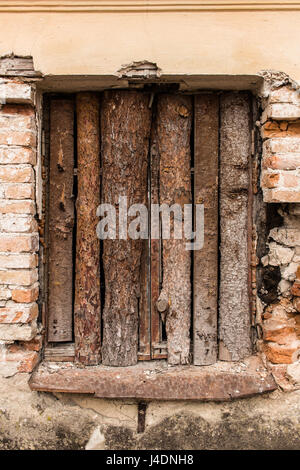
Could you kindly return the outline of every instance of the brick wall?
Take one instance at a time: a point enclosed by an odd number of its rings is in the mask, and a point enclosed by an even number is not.
[[[261,134],[264,141],[263,146],[262,175],[261,180],[264,196],[264,201],[270,203],[293,203],[300,202],[300,91],[294,88],[290,85],[271,90],[265,104],[265,109],[262,114],[261,121]]]
[[[266,270],[273,269],[278,270],[279,278],[277,289],[278,296],[276,300],[268,304],[262,304],[262,340],[260,349],[267,360],[268,364],[281,387],[288,390],[296,384],[300,385],[300,365],[298,361],[300,356],[300,203],[300,178],[300,93],[296,84],[288,80],[288,84],[280,84],[269,89],[268,96],[263,100],[264,110],[261,117],[261,134],[263,141],[263,146],[261,180],[264,202],[269,203],[276,203],[277,213],[283,218],[280,226],[272,228],[268,234],[267,253],[260,261]]]
[[[35,173],[37,137],[35,105],[34,105],[35,87],[33,83],[15,79],[0,79],[0,148],[0,369],[3,374],[10,375],[16,372],[30,372],[38,361],[41,342],[37,327],[38,309],[37,300],[39,291],[38,286],[38,229],[35,217],[36,212],[35,197]]]

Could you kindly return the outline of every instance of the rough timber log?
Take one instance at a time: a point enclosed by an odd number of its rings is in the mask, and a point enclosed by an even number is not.
[[[221,257],[220,262],[219,335],[219,359],[229,361],[237,361],[251,355],[249,298],[248,283],[249,264],[248,259],[248,232],[251,228],[248,223],[249,183],[249,168],[251,156],[250,101],[247,93],[225,93],[221,96],[220,162],[220,228],[221,242],[220,253]]]
[[[215,363],[217,359],[217,321],[218,299],[218,170],[219,136],[219,100],[217,94],[200,94],[195,96],[194,107],[194,204],[204,204],[204,245],[202,249],[193,251],[194,258],[193,297],[193,361],[195,365],[206,365]]]
[[[191,204],[191,165],[190,142],[192,118],[192,101],[190,96],[174,95],[165,94],[158,97],[157,110],[157,139],[160,158],[160,204],[166,204],[170,206],[174,204],[179,204],[183,210],[184,204]],[[168,363],[173,364],[185,364],[189,363],[190,349],[191,279],[191,252],[185,249],[186,239],[173,239],[174,225],[174,219],[171,219],[171,239],[163,239],[163,282],[157,305],[160,311],[165,309],[168,350]]]
[[[74,215],[73,184],[74,154],[74,104],[72,100],[58,100],[51,100],[50,111],[50,180],[49,203],[49,262],[48,337],[48,342],[63,342],[72,341],[72,331],[73,313],[72,309],[73,275],[72,259]]]
[[[149,98],[147,94],[134,91],[106,91],[102,101],[101,123],[102,147],[102,202],[108,203],[116,207],[117,219],[119,215],[119,196],[126,196],[128,209],[134,203],[146,204],[147,184],[147,174],[149,139],[151,123],[151,110],[149,106]],[[103,314],[103,337],[102,356],[103,364],[115,366],[126,366],[135,364],[137,360],[138,336],[138,313],[140,293],[140,276],[142,252],[144,240],[140,239],[131,239],[125,235],[123,239],[110,240],[106,239],[103,243],[103,261],[105,280],[105,304]]]
[[[100,203],[100,150],[99,127],[99,98],[97,94],[87,92],[77,93],[76,101],[77,117],[78,193],[76,202],[77,218],[76,249],[75,298],[74,310],[75,332],[75,353],[76,361],[89,365],[100,363],[100,313],[101,308],[100,297],[100,242],[96,234],[96,228],[98,221],[96,214],[97,208]]]

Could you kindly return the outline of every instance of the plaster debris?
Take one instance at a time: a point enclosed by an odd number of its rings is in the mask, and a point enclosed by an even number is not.
[[[121,78],[135,78],[144,79],[155,78],[159,78],[161,74],[161,69],[154,63],[147,61],[143,61],[133,62],[129,64],[122,65],[122,67],[117,71],[117,75]]]
[[[97,426],[92,433],[92,434],[89,440],[86,445],[85,450],[104,450],[105,448],[105,438],[104,434],[102,434],[100,427],[101,426]]]

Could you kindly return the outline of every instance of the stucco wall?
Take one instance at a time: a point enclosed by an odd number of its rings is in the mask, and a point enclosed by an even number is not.
[[[297,59],[300,27],[300,3],[289,10],[289,0],[276,7],[272,2],[264,2],[265,6],[257,10],[258,1],[242,2],[232,1],[233,8],[212,8],[217,2],[188,2],[196,5],[193,11],[187,11],[183,1],[177,2],[183,11],[174,11],[170,8],[165,11],[156,11],[150,7],[146,11],[137,6],[135,12],[123,11],[96,11],[90,12],[88,6],[91,2],[78,2],[88,4],[85,11],[74,11],[77,2],[56,1],[56,5],[71,4],[70,10],[63,12],[53,6],[51,1],[37,2],[6,2],[0,1],[0,55],[13,52],[20,55],[33,55],[36,69],[45,74],[63,75],[80,74],[102,75],[113,74],[124,64],[146,59],[157,63],[164,74],[231,74],[254,75],[261,69],[283,70],[296,80],[300,79],[300,63]],[[46,4],[45,11],[31,11],[31,4]],[[199,9],[203,3],[213,4],[204,10]],[[128,4],[146,4],[150,2],[124,2]],[[8,13],[7,3],[16,6]],[[125,3],[110,1],[111,9],[117,4]],[[249,6],[247,10],[239,10],[246,2]],[[101,6],[102,1],[93,2]]]

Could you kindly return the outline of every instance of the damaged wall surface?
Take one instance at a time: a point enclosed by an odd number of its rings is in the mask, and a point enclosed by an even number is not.
[[[300,67],[297,60],[300,19],[300,3],[288,0],[281,2],[251,0],[246,2],[239,0],[228,2],[221,0],[208,2],[203,0],[181,1],[167,1],[155,0],[146,4],[144,0],[131,0],[126,2],[94,0],[85,2],[56,0],[42,2],[16,1],[0,1],[1,30],[0,35],[0,47],[1,55],[13,53],[24,56],[32,55],[36,69],[46,75],[64,76],[69,75],[114,75],[122,65],[144,60],[157,63],[163,74],[186,75],[182,80],[193,81],[193,75],[248,75],[254,77],[260,69],[283,70],[296,80],[300,79]]]

